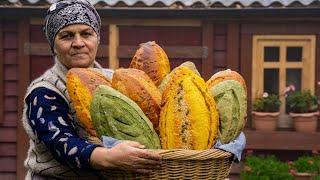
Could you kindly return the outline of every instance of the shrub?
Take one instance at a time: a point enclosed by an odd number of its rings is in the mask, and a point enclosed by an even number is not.
[[[313,95],[312,95],[310,91],[295,91],[287,97],[287,109],[289,112],[298,113],[303,113],[314,112],[318,110],[318,106],[317,97]]]
[[[280,180],[278,179],[285,180],[292,180],[293,176],[289,173],[289,165],[276,159],[275,156],[260,157],[256,156],[247,156],[245,160],[244,169],[240,174],[240,179],[247,180]]]
[[[316,174],[318,170],[318,166],[317,161],[318,161],[316,157],[308,156],[302,156],[297,159],[298,160],[293,161],[291,165],[289,166],[297,172],[300,173],[312,173]]]
[[[264,93],[267,94],[262,97],[255,99],[255,101],[253,103],[253,110],[259,112],[278,112],[281,105],[281,101],[280,101],[278,96],[273,94],[268,95],[268,94]]]

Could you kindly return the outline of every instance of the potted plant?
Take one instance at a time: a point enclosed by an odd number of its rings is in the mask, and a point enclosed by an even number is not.
[[[287,109],[293,121],[293,126],[296,131],[305,132],[316,132],[318,115],[319,115],[317,98],[314,94],[313,96],[310,91],[295,91],[287,97]]]
[[[279,180],[277,179],[285,180],[289,180],[293,179],[292,173],[291,175],[289,171],[289,166],[287,163],[279,161],[275,156],[259,157],[261,156],[247,156],[244,163],[244,167],[240,174],[240,179],[247,180],[247,179],[254,180]]]
[[[319,170],[320,156],[302,156],[297,159],[297,160],[288,163],[292,173],[295,177],[296,180],[310,180],[314,178],[319,175]]]
[[[256,130],[269,131],[273,131],[276,129],[279,116],[280,112],[279,111],[281,104],[281,102],[278,96],[273,94],[264,93],[262,97],[255,99],[253,103],[253,108],[252,115],[254,126]]]

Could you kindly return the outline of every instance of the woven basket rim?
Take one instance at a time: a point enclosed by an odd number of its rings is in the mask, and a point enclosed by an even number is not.
[[[152,180],[165,179],[224,179],[228,176],[232,164],[231,153],[223,150],[218,149],[198,150],[174,149],[167,150],[163,149],[148,149],[162,155],[163,162],[160,169],[155,169],[149,174],[144,174],[134,173],[126,171],[115,169],[110,169],[106,171],[102,172],[102,176],[108,178],[117,180],[124,179],[130,180],[137,179],[148,179]]]
[[[231,153],[220,149],[217,149],[213,148],[215,149],[200,150],[196,150],[178,149],[171,149],[167,150],[163,149],[154,149],[150,150],[150,151],[157,153],[161,155],[163,160],[207,160],[219,158],[228,158],[232,156],[232,154]]]

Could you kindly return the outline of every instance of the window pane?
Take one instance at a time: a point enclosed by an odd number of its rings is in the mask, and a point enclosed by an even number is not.
[[[278,94],[279,92],[279,69],[264,69],[264,92],[275,94]]]
[[[286,72],[286,86],[293,85],[294,85],[296,91],[297,90],[301,90],[301,73],[302,75],[301,69],[287,69]]]
[[[269,62],[274,62],[279,61],[279,56],[280,48],[278,47],[264,47],[264,61]]]
[[[286,58],[288,62],[297,62],[302,61],[302,47],[287,47]]]
[[[301,73],[302,73],[301,69],[287,69],[286,72],[286,85],[287,87],[291,85],[293,85],[295,89],[295,91],[300,91],[301,89],[301,77],[302,77]],[[289,110],[288,105],[286,100],[286,113],[290,113],[287,111]],[[293,92],[291,91],[286,94],[289,95]]]

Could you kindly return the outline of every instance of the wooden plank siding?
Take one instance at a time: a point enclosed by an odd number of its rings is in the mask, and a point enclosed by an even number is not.
[[[3,180],[15,180],[16,178],[16,177],[15,173],[1,173],[0,175],[0,179]]]
[[[172,26],[172,24],[167,26],[164,25],[156,26],[152,24],[144,24],[144,26],[140,25],[136,25],[132,26],[124,25],[119,26],[119,45],[118,49],[119,61],[119,67],[129,67],[130,62],[135,52],[139,48],[139,44],[150,41],[154,41],[164,49],[167,54],[170,61],[171,70],[185,61],[193,61],[196,65],[199,71],[202,72],[202,65],[201,60],[205,52],[205,47],[202,46],[202,27],[194,26],[193,24],[181,26]]]
[[[246,127],[252,127],[252,123],[250,114],[251,110],[252,102],[250,101],[251,97],[251,78],[252,70],[251,66],[252,62],[252,35],[248,34],[241,34],[241,46],[240,63],[240,67],[239,71],[241,75],[242,75],[246,82],[247,88],[247,99],[249,100],[247,106],[247,111],[248,117],[246,125]]]
[[[207,55],[204,55],[202,58],[202,77],[206,80],[208,80],[213,72],[213,63],[214,59],[213,55],[214,45],[213,41],[214,31],[214,26],[212,22],[205,21],[203,22],[202,33],[202,41],[203,47],[206,47]]]
[[[162,47],[168,56],[168,57],[173,58],[179,58],[184,59],[182,58],[189,59],[199,59],[206,55],[206,50],[207,48],[200,46],[162,46]],[[139,46],[129,46],[123,45],[118,47],[118,57],[121,58],[129,58],[131,59],[134,55]]]
[[[16,168],[17,166],[16,162],[16,158],[15,157],[3,156],[5,157],[0,157],[0,160],[1,168],[0,172],[9,173],[16,173]]]
[[[13,156],[13,157],[17,155],[17,146],[16,142],[2,142],[0,146],[0,154],[3,156]]]
[[[1,127],[17,127],[18,120],[17,122],[18,116],[16,111],[12,111],[14,112],[8,112],[4,113],[4,118],[3,118],[4,120],[1,125]]]
[[[227,67],[227,60],[226,62],[227,54],[227,33],[228,29],[227,24],[214,23],[214,33],[212,41],[213,41],[213,61],[212,59],[213,67],[213,71],[211,75],[210,76],[217,72],[221,70],[225,70]]]
[[[266,132],[251,130],[246,130],[245,132],[247,140],[246,149],[267,150],[296,150],[296,151],[300,150],[309,151],[316,150],[320,150],[320,132],[314,133],[305,133],[293,131],[274,131]]]
[[[9,142],[12,143],[16,142],[17,138],[17,134],[16,136],[17,131],[16,127],[0,127],[0,143],[6,142],[5,143]],[[3,144],[2,144],[0,145],[5,145]],[[1,153],[0,156],[2,156]],[[0,166],[1,168],[1,163]]]
[[[207,48],[200,46],[164,46],[166,47],[162,47],[170,57],[175,58],[201,58],[206,55],[206,50]],[[24,52],[26,55],[43,56],[51,56],[51,51],[49,45],[46,43],[24,43]],[[140,46],[131,46],[123,45],[117,47],[116,46],[117,50],[116,56],[119,58],[132,58],[135,52],[139,47]],[[99,45],[97,56],[98,57],[106,58],[109,57],[109,51],[110,47],[106,45]]]
[[[4,20],[0,19],[0,101],[1,99],[0,106],[0,126],[4,120],[4,105],[3,101],[4,97],[4,77],[3,68],[4,64],[3,41],[3,21]]]
[[[109,39],[110,30],[109,25],[107,25],[103,24],[101,28],[100,41],[99,49],[98,50],[96,60],[104,67],[109,68],[109,57],[108,59],[109,54],[109,50],[108,45],[110,40]]]
[[[239,72],[239,68],[240,58],[239,56],[240,52],[239,43],[240,45],[240,27],[239,23],[230,23],[229,25],[228,23],[227,38],[227,55],[226,60],[227,64],[227,68],[229,68],[235,71]]]
[[[97,55],[97,59],[103,59],[103,64],[105,59],[108,59],[110,54],[110,49],[117,53],[112,56],[119,58],[120,67],[128,67],[128,63],[131,59],[138,48],[140,43],[155,39],[164,40],[162,41],[169,44],[173,42],[172,46],[162,46],[172,60],[179,59],[193,60],[198,61],[195,63],[201,65],[201,61],[197,62],[206,54],[206,48],[202,47],[199,40],[192,40],[190,45],[184,46],[177,46],[181,43],[176,42],[184,38],[186,38],[185,42],[189,42],[187,37],[194,37],[195,32],[200,38],[201,32],[199,34],[200,25],[190,20],[191,24],[186,24],[189,20],[176,27],[172,26],[172,21],[165,21],[170,26],[160,27],[149,26],[149,23],[136,23],[133,27],[129,27],[124,23],[128,21],[120,21],[120,26],[118,26],[119,32],[119,43],[118,47],[110,47],[103,42],[99,47]],[[51,54],[49,46],[43,38],[39,38],[31,32],[31,41],[24,44],[24,50],[26,54],[30,55],[30,57],[37,56],[50,56]],[[31,30],[37,32],[39,37],[40,31],[40,21],[33,18],[31,21]],[[107,29],[107,32],[102,32],[101,41],[102,42],[113,36],[107,36],[110,32],[109,28],[105,28],[108,26],[103,26],[102,29]],[[174,38],[176,34],[180,34],[180,38]],[[112,62],[116,64],[111,66],[119,66],[116,62]],[[171,31],[166,31],[169,27]],[[175,62],[173,67],[175,67],[177,63]],[[155,28],[157,28],[157,32],[155,32]],[[34,58],[31,58],[32,63]],[[183,27],[182,25],[186,26],[188,27]],[[139,39],[135,39],[136,36]],[[34,77],[32,74],[32,80]],[[108,68],[109,64],[106,65]],[[197,67],[201,70],[202,68]],[[151,25],[153,25],[150,20]]]
[[[17,58],[18,50],[18,25],[17,20],[13,19],[5,19],[1,19],[0,42],[0,46],[1,72],[1,99],[2,109],[1,116],[2,122],[0,126],[0,179],[16,179],[17,165],[16,161],[17,159],[17,124],[18,120],[17,115],[18,110],[17,105],[18,100],[17,96],[18,76],[18,62]]]

